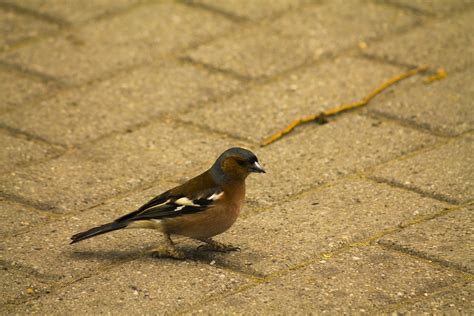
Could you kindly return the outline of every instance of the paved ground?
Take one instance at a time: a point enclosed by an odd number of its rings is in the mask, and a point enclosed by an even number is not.
[[[126,0],[77,1],[1,0],[0,5],[0,211],[1,314],[99,314],[192,314],[197,313],[278,314],[337,312],[474,313],[473,199],[474,185],[474,79],[474,2],[470,0],[311,1],[307,0],[206,0],[184,1]],[[227,254],[196,252],[194,240],[178,239],[189,260],[152,259],[146,252],[162,239],[153,231],[118,231],[70,247],[68,240],[72,234],[126,213],[157,194],[208,167],[222,150],[237,145],[249,147],[257,153],[268,173],[248,180],[248,200],[242,216],[232,229],[217,239],[241,245],[242,252]],[[449,77],[426,85],[421,76],[413,77],[378,96],[367,108],[344,114],[323,125],[308,125],[268,147],[260,148],[258,142],[298,116],[313,113],[362,97],[388,78],[422,64],[445,68]]]

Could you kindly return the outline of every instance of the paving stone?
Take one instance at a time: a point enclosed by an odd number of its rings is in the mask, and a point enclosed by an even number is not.
[[[139,2],[139,0],[105,0],[83,1],[57,0],[50,1],[38,0],[3,0],[4,2],[8,2],[20,7],[32,10],[38,12],[43,15],[49,16],[71,23],[76,23],[85,21],[121,10],[125,9],[130,6]]]
[[[0,52],[8,49],[20,42],[31,38],[57,30],[57,26],[28,16],[21,15],[9,10],[1,9],[0,7]]]
[[[0,146],[2,149],[0,153],[0,172],[7,172],[30,163],[41,161],[52,157],[60,153],[60,150],[46,144],[31,141],[20,136],[16,137],[12,136],[4,131],[0,131]]]
[[[38,293],[46,291],[50,287],[47,283],[37,278],[30,274],[20,272],[14,268],[0,263],[0,287],[2,290],[2,295],[0,295],[0,312],[5,313],[6,303],[12,303],[16,300],[20,300]]]
[[[472,166],[474,165],[473,142],[474,136],[469,134],[464,137],[433,150],[423,153],[411,158],[393,162],[382,167],[374,172],[374,176],[379,179],[421,191],[452,203],[462,203],[470,200],[474,191],[474,171]]]
[[[85,86],[61,93],[54,97],[24,108],[20,111],[0,116],[0,122],[20,130],[37,135],[54,143],[59,143],[67,145],[74,145],[95,139],[115,131],[123,131],[145,122],[153,120],[159,113],[167,112],[173,115],[181,112],[190,106],[197,106],[201,103],[227,92],[237,89],[240,85],[238,81],[223,76],[219,74],[212,74],[203,69],[189,65],[180,65],[174,62],[168,62],[152,66],[143,67],[106,81],[98,83],[92,86]]]
[[[93,274],[99,269],[111,264],[117,264],[141,256],[143,252],[164,241],[159,233],[149,230],[123,230],[108,234],[73,245],[69,245],[70,237],[74,234],[111,221],[134,210],[153,197],[174,185],[173,183],[162,182],[149,189],[135,192],[124,197],[112,200],[99,207],[52,222],[48,224],[38,226],[18,236],[4,239],[1,246],[1,258],[13,265],[28,268],[40,276],[48,276],[61,282],[68,282],[82,276]]]
[[[17,234],[26,230],[36,227],[36,225],[48,222],[51,218],[51,216],[45,212],[40,212],[29,207],[13,202],[5,200],[0,197],[0,220],[2,224],[0,227],[0,236],[11,235]]]
[[[12,130],[19,129],[52,142],[70,146],[65,154],[51,160],[46,143],[0,132],[6,171],[0,174],[0,195],[52,211],[39,211],[15,202],[0,200],[0,293],[0,314],[169,314],[173,313],[242,314],[398,313],[468,313],[473,310],[472,279],[466,271],[472,272],[471,238],[472,209],[451,210],[452,203],[466,203],[472,199],[472,141],[469,103],[472,57],[467,51],[472,45],[472,6],[455,0],[445,4],[412,2],[427,14],[416,14],[405,0],[396,0],[401,6],[371,1],[335,2],[267,1],[264,8],[253,3],[198,0],[204,5],[185,5],[183,1],[101,0],[78,4],[59,0],[5,0],[77,26],[48,39],[41,38],[51,30],[33,25],[38,19],[13,13],[14,28],[5,25],[4,30],[13,30],[11,46],[0,49],[0,112],[0,124]],[[253,144],[300,115],[316,112],[360,97],[402,69],[374,58],[351,57],[358,52],[345,50],[359,43],[373,57],[375,48],[393,50],[396,63],[447,62],[433,65],[447,67],[449,78],[424,87],[419,76],[403,82],[377,98],[370,107],[386,117],[358,111],[333,118],[327,125],[306,125],[271,146],[255,150],[268,174],[248,177],[248,202],[235,226],[215,239],[240,246],[242,251],[223,254],[195,250],[199,243],[183,238],[173,238],[189,258],[184,262],[152,258],[145,252],[163,241],[159,233],[148,230],[117,231],[70,246],[69,236],[113,219],[138,207],[153,196],[208,168],[220,152],[231,146]],[[174,54],[183,54],[200,52],[195,61],[254,78],[276,75],[292,68],[292,72],[255,85],[241,96],[220,97],[241,88],[240,83],[205,67],[174,62]],[[57,92],[27,72],[15,71],[19,67],[39,71],[70,84],[90,84]],[[259,24],[236,24],[225,13],[253,21],[260,19]],[[444,16],[464,9],[466,13],[437,22],[426,15]],[[361,176],[377,165],[374,181]],[[427,129],[406,128],[398,121],[408,121]],[[423,223],[423,219],[447,213],[443,216]],[[411,152],[435,145],[430,151]],[[439,139],[437,134],[459,137]],[[420,106],[408,101],[411,96]],[[406,32],[416,24],[420,28]],[[227,108],[239,106],[239,112]],[[382,237],[384,245],[375,244]],[[392,102],[393,110],[384,102]]]
[[[201,46],[189,53],[190,57],[196,61],[208,64],[221,69],[230,70],[245,76],[255,78],[263,76],[271,76],[327,54],[337,52],[356,45],[359,41],[368,40],[410,25],[415,22],[415,18],[400,10],[371,3],[355,1],[345,2],[332,1],[323,6],[317,5],[287,14],[269,24],[253,26],[226,37]]]
[[[161,233],[151,230],[140,229],[132,230],[121,230],[93,238],[73,245],[69,245],[70,237],[74,234],[111,221],[134,210],[159,193],[175,185],[175,183],[163,182],[146,190],[135,192],[124,197],[112,200],[96,208],[42,225],[36,227],[18,236],[2,239],[0,256],[8,265],[20,267],[33,274],[48,280],[57,285],[64,285],[77,279],[94,275],[112,265],[119,265],[139,257],[142,261],[146,258],[151,257],[148,251],[165,242]],[[178,246],[186,253],[188,262],[201,262],[205,264],[211,263],[212,259],[195,257],[196,249],[201,243],[189,240],[183,237],[173,237]],[[165,271],[161,265],[176,261],[169,259],[155,259],[155,270]],[[229,266],[228,273],[232,270],[234,266]],[[240,274],[239,270],[234,271]]]
[[[474,284],[467,282],[459,286],[454,287],[444,291],[430,295],[419,301],[414,304],[410,304],[407,306],[403,306],[396,310],[396,314],[448,314],[452,315],[457,314],[461,315],[466,314],[466,315],[474,313],[474,295],[473,297],[474,289]]]
[[[241,218],[230,231],[217,238],[222,241],[231,242],[242,247],[241,252],[220,255],[213,253],[194,251],[198,244],[186,239],[178,239],[178,246],[189,254],[189,258],[208,263],[215,260],[217,265],[228,269],[261,275],[276,271],[355,241],[367,238],[385,229],[395,227],[405,221],[439,212],[445,207],[444,203],[421,197],[414,193],[392,188],[387,185],[359,180],[352,181],[307,194],[295,201],[276,205],[273,209],[254,216]],[[39,226],[19,236],[6,239],[3,243],[1,257],[17,265],[30,267],[40,275],[51,275],[63,281],[88,274],[105,265],[124,261],[140,255],[163,240],[157,232],[145,230],[119,231],[82,242],[72,246],[68,246],[69,238],[73,234],[112,220],[138,207],[155,195],[174,185],[166,182],[145,191],[141,191],[120,199],[109,202],[104,205],[49,224]],[[253,206],[257,211],[245,207],[243,213],[257,214],[259,206]],[[249,191],[255,188],[249,186]],[[42,236],[40,241],[36,236]],[[364,231],[359,230],[363,225]]]
[[[266,201],[270,203],[292,196],[297,193],[346,175],[369,168],[413,151],[433,144],[437,140],[433,136],[389,122],[384,122],[353,114],[347,114],[328,124],[322,125],[305,126],[292,134],[267,147],[260,149],[257,154],[267,171],[265,175],[249,178],[249,185],[255,189],[247,191],[252,200]]]
[[[354,57],[343,57],[307,68],[281,80],[263,86],[259,86],[241,94],[237,94],[223,101],[197,108],[182,116],[184,120],[207,126],[212,129],[228,133],[257,142],[268,136],[287,125],[296,118],[313,113],[317,113],[344,103],[348,103],[362,98],[385,81],[402,71],[401,69],[391,66],[378,64],[368,60]]]
[[[438,0],[433,1],[419,0],[389,0],[389,2],[404,7],[410,8],[433,15],[445,15],[454,11],[466,8],[473,4],[471,0],[452,0],[448,1]],[[378,0],[382,3],[387,0]]]
[[[465,71],[449,75],[446,79],[428,84],[418,82],[409,88],[405,85],[393,89],[391,93],[388,93],[375,100],[369,107],[371,111],[385,116],[407,121],[426,128],[436,132],[451,136],[460,134],[474,129],[474,107],[472,101],[474,97],[474,77],[472,72],[472,68]]]
[[[24,76],[16,72],[8,70],[0,69],[0,91],[3,91],[0,95],[0,113],[4,113],[11,110],[18,109],[26,103],[30,102],[36,98],[49,92],[55,89],[53,85],[34,78]]]
[[[474,64],[474,59],[472,54],[466,54],[466,47],[473,47],[474,35],[474,26],[472,22],[474,15],[474,11],[472,9],[465,14],[459,15],[434,23],[417,28],[402,35],[383,41],[374,45],[368,45],[367,54],[392,61],[414,65],[430,65],[436,68],[441,67],[445,68],[449,74],[450,72],[463,69]]]
[[[148,61],[155,61],[158,56],[195,44],[226,31],[233,25],[231,21],[203,10],[195,10],[183,5],[171,3],[158,3],[139,7],[124,14],[99,21],[74,30],[63,36],[45,39],[33,45],[16,50],[3,56],[4,60],[63,80],[68,83],[77,83],[97,78],[103,73],[125,68]]]
[[[198,307],[204,314],[235,314],[305,314],[309,312],[319,314],[326,312],[333,313],[359,313],[370,312],[389,304],[397,303],[405,299],[433,292],[442,287],[462,280],[462,276],[442,267],[430,264],[425,261],[412,259],[400,254],[386,251],[376,247],[354,248],[327,260],[321,260],[302,269],[291,270],[284,276],[271,279],[268,283],[264,283],[233,295],[222,298]]]
[[[223,38],[201,46],[189,53],[188,57],[197,62],[207,64],[213,67],[236,72],[238,75],[256,78],[263,76],[270,76],[302,64],[308,59],[309,52],[305,46],[307,42],[298,38],[283,38],[270,29],[260,26],[239,30],[234,36]]]
[[[53,310],[58,314],[123,314],[125,309],[138,314],[167,314],[204,300],[213,295],[218,295],[230,290],[234,290],[246,283],[247,279],[240,275],[213,267],[209,265],[192,262],[182,262],[166,260],[158,260],[150,258],[142,258],[103,272],[90,278],[84,279],[56,292],[44,296],[37,300],[29,302],[11,309],[9,313],[28,314],[34,313],[47,314]],[[104,295],[98,293],[108,293]]]
[[[394,229],[411,220],[441,212],[448,204],[422,197],[415,193],[362,179],[352,179],[308,192],[289,202],[280,203],[258,211],[245,209],[243,213],[250,211],[257,215],[239,219],[231,229],[217,239],[240,246],[241,252],[220,255],[200,253],[202,260],[215,260],[216,264],[259,275],[265,275],[289,268],[349,244],[371,238],[387,230]]]
[[[235,16],[252,20],[256,20],[284,12],[288,10],[294,9],[304,4],[315,2],[310,0],[233,0],[192,0],[189,2],[203,4],[207,6]]]
[[[168,179],[172,181],[187,179],[209,168],[222,151],[237,144],[232,140],[221,136],[211,135],[193,127],[186,127],[160,122],[156,123],[130,133],[111,136],[101,141],[83,147],[79,150],[74,150],[56,159],[29,167],[19,169],[6,176],[0,177],[0,187],[5,193],[33,203],[49,206],[59,212],[71,212],[93,206],[107,198],[160,179]]]
[[[384,244],[403,249],[407,251],[415,253],[424,257],[440,261],[448,265],[452,265],[472,273],[474,270],[474,259],[472,255],[472,248],[474,244],[474,205],[463,210],[454,212],[427,222],[412,226],[394,235],[385,236],[380,242]]]

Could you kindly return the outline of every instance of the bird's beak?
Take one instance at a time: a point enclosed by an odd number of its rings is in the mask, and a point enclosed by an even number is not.
[[[250,166],[250,172],[262,173],[266,173],[262,166],[256,161],[255,161],[253,165]]]

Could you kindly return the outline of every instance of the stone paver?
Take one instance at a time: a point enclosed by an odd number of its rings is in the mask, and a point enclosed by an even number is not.
[[[201,103],[222,94],[236,89],[240,86],[239,82],[219,74],[212,74],[203,69],[189,65],[180,65],[175,62],[165,62],[152,67],[143,67],[123,75],[97,84],[91,87],[86,86],[60,93],[55,97],[24,108],[20,111],[0,116],[0,122],[13,128],[37,135],[54,143],[73,145],[92,140],[115,131],[122,131],[151,120],[161,113],[167,112],[173,115],[182,111],[191,106],[197,106]]]
[[[215,260],[217,265],[229,269],[260,275],[270,273],[340,247],[345,244],[361,240],[415,218],[434,214],[442,210],[446,205],[438,201],[420,197],[417,194],[391,188],[387,185],[359,180],[353,181],[306,194],[300,199],[272,207],[271,211],[240,219],[230,231],[217,238],[241,246],[241,252],[220,255],[215,253],[195,252],[196,242],[178,239],[180,247],[189,253],[189,257],[208,263]],[[39,226],[17,237],[9,238],[3,242],[2,258],[15,264],[33,268],[39,275],[51,275],[58,279],[67,280],[91,273],[98,268],[113,263],[118,263],[139,255],[163,240],[158,232],[144,230],[119,231],[69,246],[69,237],[75,233],[109,221],[133,210],[158,193],[172,186],[169,182],[123,198],[109,202],[102,206],[49,224]],[[243,214],[260,212],[259,206],[245,207]],[[37,236],[43,236],[39,242]],[[363,225],[364,231],[358,230]]]
[[[400,69],[392,66],[376,64],[364,59],[353,57],[343,57],[328,62],[305,68],[284,79],[252,89],[243,94],[238,94],[224,101],[197,108],[184,115],[182,119],[198,124],[257,142],[285,126],[298,117],[313,113],[317,113],[340,104],[354,101],[363,97],[373,90],[383,82],[403,71]]]
[[[57,0],[0,0],[0,269],[0,315],[47,314],[317,314],[402,313],[473,314],[472,196],[474,189],[472,86],[474,2],[465,0],[440,1],[374,0],[113,0],[81,1]],[[186,261],[152,258],[149,251],[165,241],[159,232],[151,230],[118,230],[70,246],[71,235],[111,221],[139,207],[153,197],[206,170],[223,150],[235,146],[250,147],[268,173],[248,177],[246,203],[236,224],[215,240],[240,246],[240,252],[222,253],[198,249],[202,242],[173,235],[173,239],[186,256]],[[420,64],[430,64],[432,71],[444,66],[449,77],[426,85],[420,75],[399,82],[376,97],[369,106],[329,118],[327,125],[305,124],[268,147],[258,148],[258,143],[296,118],[360,99],[390,78]]]
[[[26,267],[33,270],[39,276],[48,276],[52,279],[62,282],[69,282],[77,278],[95,273],[99,269],[111,264],[117,264],[141,256],[144,252],[164,241],[159,233],[149,230],[124,230],[108,234],[73,245],[69,245],[70,237],[74,234],[113,220],[118,217],[132,211],[157,194],[172,186],[170,183],[162,183],[144,191],[140,191],[122,198],[111,201],[97,208],[43,225],[39,225],[25,233],[3,240],[1,244],[2,248],[1,257],[12,265]]]
[[[437,140],[430,135],[387,122],[383,122],[362,116],[349,114],[327,124],[302,127],[299,131],[269,146],[259,150],[259,156],[267,171],[265,176],[249,178],[249,184],[257,189],[248,191],[248,196],[259,201],[273,201],[292,196],[301,191],[335,179],[342,176],[374,166],[434,143]]]
[[[441,67],[445,68],[449,73],[473,65],[474,61],[473,55],[468,53],[469,48],[473,46],[474,36],[474,27],[472,20],[474,17],[474,11],[471,10],[466,13],[456,16],[412,30],[402,35],[369,46],[367,53],[374,56],[401,63],[415,65],[430,65],[436,68]]]
[[[409,304],[408,306],[404,306],[397,309],[396,312],[400,314],[449,314],[472,314],[474,311],[474,284],[467,282],[461,285],[429,296],[413,304]]]
[[[452,0],[448,1],[438,0],[434,1],[418,0],[389,0],[389,2],[398,5],[405,7],[410,8],[432,15],[442,16],[462,9],[469,9],[470,5],[472,5],[472,0]],[[378,0],[382,3],[386,0]]]
[[[1,177],[0,188],[9,195],[13,195],[25,200],[48,205],[60,212],[70,212],[92,206],[107,198],[160,179],[168,179],[172,181],[180,181],[205,170],[210,167],[218,155],[225,149],[236,143],[222,137],[212,136],[198,129],[157,122],[157,123],[127,134],[120,134],[71,152],[56,159],[30,167],[18,169],[14,173]]]
[[[297,269],[280,278],[273,279],[267,284],[263,284],[199,307],[206,314],[236,313],[249,314],[253,313],[262,314],[295,314],[305,311],[316,313],[332,312],[339,313],[353,313],[370,312],[387,304],[392,304],[405,299],[432,292],[439,288],[453,283],[462,280],[461,276],[446,269],[428,263],[424,261],[409,259],[402,255],[386,251],[376,247],[356,248],[329,259],[314,263],[303,269]]]
[[[16,13],[10,10],[4,9],[0,7],[0,52],[8,49],[22,41],[55,31],[58,29],[57,25],[22,15]]]
[[[219,68],[233,71],[242,75],[254,78],[273,75],[300,65],[329,53],[334,53],[356,45],[359,41],[368,40],[410,25],[414,23],[416,19],[403,11],[393,8],[365,2],[353,1],[343,3],[332,1],[323,6],[317,5],[305,8],[301,12],[297,11],[288,14],[265,26],[257,26],[248,28],[233,35],[199,47],[188,54],[194,60]]]
[[[473,135],[469,134],[464,137],[433,150],[408,159],[393,162],[382,167],[374,172],[374,176],[379,179],[397,184],[430,194],[442,199],[450,201],[454,203],[462,203],[471,200],[474,189],[474,160]]]
[[[28,77],[17,72],[0,68],[0,91],[3,91],[0,95],[0,113],[5,113],[8,111],[21,108],[23,105],[28,103],[38,97],[50,92],[54,87],[54,86],[36,78]]]
[[[201,10],[197,11],[180,4],[168,3],[160,3],[141,6],[122,15],[112,17],[70,32],[64,36],[45,39],[34,45],[22,48],[8,54],[0,56],[4,61],[56,77],[68,83],[77,83],[93,79],[104,73],[124,68],[147,61],[154,61],[158,55],[169,53],[177,49],[186,47],[226,31],[232,26],[232,22],[222,17]]]
[[[37,225],[49,221],[51,218],[50,214],[45,213],[37,211],[29,207],[16,203],[5,200],[0,197],[0,220],[2,224],[0,228],[0,235],[3,239],[7,235],[12,235],[17,234],[26,230],[34,228]]]
[[[0,262],[0,285],[2,289],[2,295],[0,295],[0,312],[4,312],[5,304],[12,303],[16,300],[21,300],[38,293],[45,292],[49,287],[47,283],[39,279],[28,273],[24,273],[19,271],[14,267],[7,266]]]
[[[274,15],[279,14],[288,10],[297,8],[305,4],[316,2],[313,0],[190,0],[191,3],[203,4],[211,8],[213,8],[226,13],[234,15],[238,17],[252,20],[256,20]]]
[[[429,129],[435,132],[451,136],[460,134],[474,129],[474,108],[472,100],[474,99],[474,86],[466,83],[474,81],[473,68],[468,68],[467,70],[449,75],[446,79],[428,84],[417,82],[410,87],[406,84],[394,89],[392,93],[386,94],[375,100],[369,107],[371,111],[386,116],[410,122]]]
[[[218,264],[227,267],[232,267],[260,275],[265,275],[290,267],[346,245],[372,237],[388,229],[396,229],[399,225],[416,218],[435,214],[448,205],[431,199],[420,197],[418,194],[363,180],[352,180],[306,193],[293,201],[272,206],[260,214],[239,220],[228,233],[217,238],[240,246],[242,250],[238,253],[226,254],[217,257]],[[207,256],[202,258],[210,260]]]
[[[10,3],[22,8],[33,10],[43,15],[53,17],[68,23],[75,23],[82,22],[107,14],[122,10],[134,4],[139,3],[139,0],[105,0],[81,1],[59,0],[48,1],[40,0],[2,0],[5,2]]]
[[[59,154],[61,150],[43,143],[35,142],[20,136],[16,137],[0,130],[0,146],[2,149],[0,153],[0,172],[6,172],[24,165],[40,161],[45,160]]]
[[[158,261],[152,258],[141,258],[75,283],[64,289],[59,290],[23,305],[14,312],[29,314],[31,313],[48,314],[54,309],[54,314],[100,314],[104,313],[121,314],[127,309],[131,308],[136,314],[160,314],[172,312],[199,302],[211,296],[235,289],[247,282],[246,277],[229,271],[218,269],[207,264],[201,264],[193,262],[179,262],[168,260]],[[95,295],[98,293],[107,293],[107,295]]]
[[[463,210],[454,212],[427,222],[412,226],[396,234],[387,236],[381,239],[380,243],[410,252],[418,254],[424,257],[440,261],[448,265],[452,265],[459,268],[472,273],[474,270],[474,259],[472,255],[474,248],[474,206]]]

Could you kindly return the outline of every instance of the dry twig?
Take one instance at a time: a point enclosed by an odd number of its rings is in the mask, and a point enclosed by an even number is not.
[[[264,140],[261,144],[261,146],[266,146],[276,141],[293,130],[300,125],[311,122],[322,123],[326,122],[326,118],[347,111],[367,105],[373,98],[389,87],[402,80],[420,73],[427,71],[430,67],[426,66],[422,66],[396,76],[385,82],[369,94],[360,100],[348,104],[344,104],[324,111],[320,113],[304,116],[297,119],[281,130]]]
[[[432,75],[425,78],[424,82],[428,84],[438,80],[441,80],[447,77],[448,75],[445,69],[443,68],[439,68],[436,72],[436,73]]]

